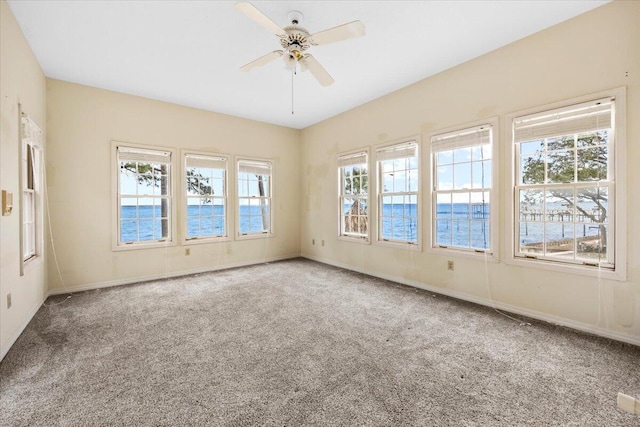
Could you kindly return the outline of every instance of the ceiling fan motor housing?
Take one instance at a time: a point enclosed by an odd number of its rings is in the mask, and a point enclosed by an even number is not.
[[[311,45],[309,32],[305,29],[296,25],[292,25],[284,28],[286,35],[280,39],[281,45],[283,48],[291,52],[296,51],[302,52],[308,49]]]

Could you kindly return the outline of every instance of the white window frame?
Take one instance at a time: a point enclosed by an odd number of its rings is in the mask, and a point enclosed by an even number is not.
[[[499,238],[499,226],[500,222],[499,211],[500,188],[499,183],[499,147],[500,143],[499,132],[499,117],[492,117],[483,120],[479,120],[439,130],[425,134],[425,140],[429,145],[429,150],[425,150],[429,158],[429,169],[426,173],[428,179],[429,197],[431,209],[427,210],[427,217],[426,222],[430,225],[426,228],[427,240],[427,252],[474,259],[483,259],[493,262],[498,262],[500,249]],[[489,209],[490,244],[487,250],[454,246],[441,246],[436,243],[436,212],[437,206],[436,199],[437,195],[436,182],[437,167],[436,154],[442,150],[435,151],[433,147],[433,141],[444,137],[441,143],[455,148],[455,136],[488,128],[491,141],[491,187],[487,190],[490,194]],[[475,191],[476,189],[465,189],[461,192]],[[447,138],[451,138],[451,142],[445,142]]]
[[[378,145],[375,148],[377,203],[377,237],[375,243],[384,246],[389,246],[407,249],[417,251],[421,251],[422,233],[422,197],[420,136],[418,135]],[[384,215],[383,203],[384,197],[389,197],[400,196],[404,197],[409,196],[415,196],[416,200],[416,240],[412,241],[383,236],[383,229]],[[409,159],[413,157],[416,158],[416,176],[415,181],[417,185],[417,191],[386,191],[384,186],[383,177],[384,173],[383,168],[383,162],[398,159]],[[406,172],[414,169],[402,169]],[[410,155],[412,150],[415,155]]]
[[[229,217],[229,199],[229,187],[230,174],[229,161],[230,159],[228,155],[208,152],[188,150],[183,150],[181,158],[182,171],[181,178],[182,198],[183,202],[182,207],[184,213],[182,223],[182,245],[188,245],[203,244],[231,240]],[[225,229],[223,235],[189,237],[188,228],[188,200],[191,198],[204,198],[219,199],[223,200]],[[220,196],[216,195],[208,196],[190,195],[186,189],[188,164],[188,159],[192,159],[195,161],[202,160],[205,165],[210,161],[214,163],[219,162],[224,162],[224,168],[214,168],[224,170],[224,180],[223,187],[224,195]]]
[[[45,190],[44,185],[44,168],[43,132],[30,118],[21,113],[21,128],[20,132],[21,142],[20,184],[21,190],[19,198],[20,202],[20,251],[21,263],[20,274],[24,275],[25,269],[37,260],[42,258],[43,249],[44,203],[43,194]],[[25,219],[26,212],[32,212],[29,220]],[[29,242],[25,242],[26,236],[30,236]],[[29,253],[25,256],[27,249]],[[26,231],[27,226],[30,232]]]
[[[263,158],[237,156],[235,159],[235,184],[236,182],[235,224],[236,230],[234,239],[239,240],[269,238],[274,236],[274,206],[273,202],[274,180],[274,165],[272,160]],[[253,199],[257,198],[267,200],[269,208],[269,228],[267,231],[257,232],[242,233],[240,226],[242,218],[241,213],[241,199]],[[250,197],[240,196],[240,177],[242,165],[246,165],[247,168],[256,167],[258,172],[263,168],[267,168],[270,172],[270,178],[268,184],[268,196],[248,196]]]
[[[338,154],[336,163],[337,167],[338,213],[338,222],[337,227],[338,233],[337,237],[339,240],[369,244],[371,235],[373,213],[370,198],[373,183],[371,177],[370,158],[369,147],[364,149],[360,149]],[[344,200],[348,198],[364,199],[368,207],[367,218],[367,235],[359,233],[348,233],[344,231],[345,216],[343,211],[344,207]],[[366,165],[367,171],[367,194],[355,196],[346,194],[343,183],[344,178],[343,176],[345,167],[356,165],[357,164]],[[364,162],[352,163],[356,159],[360,159],[364,156]]]
[[[550,270],[559,272],[624,281],[627,276],[627,249],[626,224],[627,220],[626,203],[626,87],[621,87],[529,109],[511,113],[506,116],[507,122],[504,138],[508,143],[507,149],[510,154],[509,195],[507,202],[508,216],[511,226],[505,231],[505,246],[509,248],[509,252],[505,262],[513,265]],[[587,264],[564,263],[557,260],[550,260],[539,257],[530,257],[518,256],[518,245],[516,228],[518,224],[516,217],[519,211],[516,189],[518,183],[519,157],[514,139],[513,123],[517,118],[568,107],[604,98],[615,98],[615,111],[611,137],[616,148],[609,154],[613,159],[613,203],[608,204],[613,218],[612,230],[609,234],[614,236],[613,246],[615,261],[613,268],[604,268]]]
[[[112,251],[134,250],[163,247],[176,246],[177,236],[176,176],[178,171],[177,164],[177,150],[171,148],[129,143],[116,141],[112,141],[112,154],[111,158],[112,178],[112,205],[113,209],[112,219]],[[170,154],[169,171],[169,193],[168,198],[170,202],[169,221],[169,234],[166,239],[154,241],[150,241],[126,243],[120,243],[120,223],[121,209],[120,202],[121,198],[120,193],[120,174],[118,148],[148,151],[156,151]],[[147,195],[138,195],[137,197],[147,197]]]

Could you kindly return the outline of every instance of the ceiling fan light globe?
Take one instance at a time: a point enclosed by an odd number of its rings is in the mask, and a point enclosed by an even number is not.
[[[284,66],[285,70],[292,72],[294,72],[296,69],[297,62],[295,58],[289,53],[285,53],[282,57],[283,58]]]

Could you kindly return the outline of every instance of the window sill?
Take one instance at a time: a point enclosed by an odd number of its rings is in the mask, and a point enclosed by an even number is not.
[[[176,242],[172,241],[166,242],[141,243],[125,244],[127,245],[116,245],[112,247],[112,251],[124,251],[145,249],[164,248],[169,247],[176,246]]]
[[[339,235],[337,238],[338,240],[347,242],[365,244],[370,244],[370,242],[369,238],[352,236]]]
[[[230,236],[222,236],[218,237],[206,237],[193,239],[183,240],[182,243],[183,246],[197,245],[204,244],[222,242],[230,241],[232,240]]]
[[[263,233],[254,233],[240,234],[236,234],[235,239],[236,240],[244,240],[261,239],[265,239],[274,237],[274,234],[271,232],[267,232]]]
[[[412,243],[390,240],[379,240],[374,241],[376,246],[396,248],[397,249],[402,249],[415,252],[421,252],[422,247],[420,243]]]
[[[450,247],[445,248],[439,247],[429,247],[426,252],[437,254],[443,256],[452,256],[471,259],[478,260],[485,260],[493,263],[497,263],[499,261],[496,252],[486,252],[470,250],[459,249]]]
[[[611,269],[579,265],[567,264],[540,259],[534,259],[518,257],[514,257],[505,261],[506,264],[529,268],[534,268],[570,274],[621,281],[626,281],[626,275],[622,272]]]

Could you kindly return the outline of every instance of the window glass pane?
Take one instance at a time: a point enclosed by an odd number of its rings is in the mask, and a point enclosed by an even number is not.
[[[472,192],[470,195],[471,210],[471,214],[472,218],[477,219],[488,219],[490,211],[490,194],[487,190],[482,192]]]
[[[436,194],[436,217],[442,218],[443,217],[452,217],[452,205],[451,207],[452,198],[450,193],[443,194]]]
[[[555,187],[552,189],[546,190],[545,195],[545,203],[546,221],[573,221],[572,217],[574,208],[574,194],[572,188],[561,188]]]
[[[540,222],[521,221],[519,231],[519,246],[520,252],[535,254],[542,254],[544,247],[544,224]]]
[[[609,131],[605,130],[605,131],[592,132],[588,133],[579,134],[576,143],[579,148],[600,146],[608,143],[609,139]]]
[[[403,192],[407,191],[406,182],[406,175],[405,171],[396,171],[394,174],[394,192]]]
[[[126,220],[121,220],[120,235],[120,242],[133,242],[137,241],[138,227],[137,229],[138,223],[136,220]]]
[[[575,182],[575,154],[574,150],[561,150],[559,151],[549,151],[547,154],[547,172],[548,182],[553,183],[560,183]]]
[[[142,219],[138,221],[139,233],[139,241],[148,241],[154,239],[153,232],[153,225],[154,221],[151,219]]]
[[[154,215],[154,199],[150,198],[137,198],[138,206],[138,218],[152,218]]]
[[[224,194],[224,179],[220,178],[214,178],[211,183],[212,189],[210,190],[212,190],[210,194],[218,196],[223,196]]]
[[[437,171],[437,175],[436,182],[437,190],[448,190],[453,189],[453,166],[438,166]]]
[[[413,170],[409,170],[407,173],[408,187],[408,191],[413,192],[417,192],[419,187],[418,169],[413,169]]]
[[[135,195],[137,192],[137,181],[135,171],[135,164],[133,164],[133,171],[128,170],[126,166],[131,164],[130,163],[121,163],[120,174],[120,194],[125,195]]]
[[[188,233],[188,237],[191,238],[200,236],[199,223],[199,218],[197,217],[189,217],[187,221]]]
[[[451,221],[447,219],[448,220],[442,219],[436,219],[436,245],[450,246],[452,241],[451,238]]]
[[[473,180],[471,188],[489,188],[491,185],[491,166],[490,161],[485,161],[481,162],[474,162],[472,165],[473,176]]]
[[[134,205],[134,206],[122,203],[121,210],[121,218],[136,218],[137,216],[137,206]],[[130,202],[129,198],[122,201]],[[135,201],[137,199],[133,199],[135,203]]]
[[[463,163],[459,164],[454,164],[454,189],[460,189],[471,188],[471,163]]]
[[[454,163],[467,162],[471,160],[471,148],[470,148],[464,147],[466,148],[458,148],[454,150],[453,151],[453,159]]]
[[[452,206],[452,214],[453,218],[468,219],[470,214],[469,209],[469,194],[454,194],[454,202]]]
[[[394,190],[394,178],[393,180],[394,175],[392,171],[388,173],[384,173],[383,175],[382,184],[383,185],[382,192],[393,192]]]
[[[520,144],[520,167],[519,180],[521,184],[543,184],[545,178],[544,141],[533,141],[531,142],[525,142]]]
[[[608,214],[609,209],[608,196],[608,187],[589,187],[587,188],[581,188],[577,189],[576,200],[576,212],[577,216],[576,220],[580,222],[593,223],[605,223],[609,221]]]
[[[527,190],[521,190],[519,197],[519,212],[521,221],[543,221],[544,191],[536,189],[531,189]]]
[[[547,256],[564,258],[569,259],[573,259],[575,254],[575,242],[573,225],[569,223],[557,223],[547,222],[545,225],[545,251]]]
[[[475,161],[479,161],[491,159],[491,144],[486,144],[484,145],[471,147],[472,153],[472,160]]]
[[[442,151],[437,153],[437,164],[440,165],[449,164],[453,163],[453,151],[449,150],[447,151]]]
[[[608,148],[605,146],[601,146],[597,147],[580,149],[577,152],[578,182],[606,180],[608,173]]]
[[[456,220],[454,214],[454,219],[452,222],[452,245],[460,247],[469,248],[470,246],[470,222],[467,220]]]
[[[576,241],[577,252],[576,257],[586,262],[606,262],[608,258],[607,254],[608,240],[610,240],[608,235],[609,227],[602,224],[577,224],[576,227],[577,243]]]
[[[490,249],[490,221],[472,221],[471,224],[472,229],[471,240],[471,247],[479,249]]]

